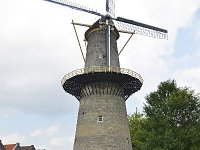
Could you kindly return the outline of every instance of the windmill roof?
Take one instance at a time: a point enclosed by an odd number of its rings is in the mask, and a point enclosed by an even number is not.
[[[94,31],[96,30],[94,29],[100,29],[102,25],[106,25],[106,19],[107,18],[103,17],[97,21],[85,32],[85,36],[86,40],[87,40],[90,33]],[[110,18],[109,23],[113,28],[114,29],[110,31],[114,32],[117,36],[117,40],[119,37],[119,33],[115,26],[113,21],[112,21]]]

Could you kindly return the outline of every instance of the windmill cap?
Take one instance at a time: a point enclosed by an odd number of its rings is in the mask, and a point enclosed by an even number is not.
[[[105,30],[106,20],[107,18],[106,17],[102,17],[102,18],[95,22],[85,33],[85,39],[88,40],[89,35],[93,32],[94,32],[98,30],[102,30],[104,28]],[[118,31],[114,24],[114,22],[110,19],[109,18],[109,23],[111,26],[111,31],[116,35],[116,39],[119,39],[119,35],[120,36]]]

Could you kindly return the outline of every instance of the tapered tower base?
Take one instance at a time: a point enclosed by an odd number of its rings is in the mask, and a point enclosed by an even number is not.
[[[116,67],[93,67],[76,70],[68,74],[63,78],[62,83],[63,87],[65,91],[75,96],[79,100],[80,104],[79,108],[77,124],[76,133],[74,144],[74,150],[132,150],[130,134],[128,124],[126,108],[125,102],[128,97],[132,94],[140,89],[143,81],[140,75],[128,69],[124,69]]]
[[[79,109],[75,140],[74,145],[74,150],[132,150],[131,141],[128,125],[125,101],[123,97],[118,96],[107,93],[109,94],[103,94],[91,95],[84,97],[80,99],[80,105]],[[104,89],[102,87],[108,85],[108,83],[102,83],[94,87],[90,88],[90,90],[97,90],[101,89],[106,93],[107,88],[113,89],[110,93],[114,92],[118,93],[120,89],[118,85],[112,84],[108,87]]]

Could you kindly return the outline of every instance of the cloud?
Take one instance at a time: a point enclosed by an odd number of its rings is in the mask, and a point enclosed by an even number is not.
[[[58,138],[60,137],[55,137],[51,139],[51,145],[56,146],[61,146],[69,144],[72,145],[74,141],[74,137],[64,137]]]
[[[46,142],[44,145],[40,145],[36,148],[39,150],[50,150],[52,148],[48,147],[47,148]]]
[[[26,139],[27,138],[23,135],[19,133],[15,133],[2,137],[2,140],[3,144],[10,144],[21,143],[19,144],[24,143],[25,143]]]
[[[199,27],[196,33],[197,38],[200,38],[200,25]],[[200,24],[200,22],[198,23]]]
[[[46,129],[38,129],[34,130],[31,134],[31,137],[36,137],[45,136],[49,137],[53,136],[57,133],[60,128],[60,124],[59,123],[57,124],[52,126]]]
[[[45,115],[57,115],[70,113],[72,110],[76,109],[76,102],[73,97],[66,94],[61,85],[61,80],[66,73],[80,67],[83,63],[81,59],[76,59],[76,63],[70,65],[74,60],[74,58],[81,57],[78,47],[72,48],[68,48],[74,46],[76,41],[75,39],[69,39],[68,34],[75,36],[72,30],[68,30],[66,26],[66,16],[66,12],[63,12],[63,7],[51,7],[55,5],[43,1],[21,0],[17,2],[13,1],[8,1],[2,0],[0,3],[1,8],[0,11],[0,17],[2,18],[0,26],[0,41],[1,39],[0,48],[0,69],[1,67],[0,80],[1,84],[0,89],[0,108],[5,108],[7,107],[20,110],[31,113],[37,113]],[[72,103],[67,104],[66,98],[72,100]],[[72,29],[72,26],[70,25],[71,19],[67,17],[67,21]],[[69,50],[74,52],[69,54]],[[50,16],[48,13],[52,12]],[[61,11],[63,15],[60,15]],[[22,2],[24,6],[22,7]]]
[[[200,67],[195,67],[197,68],[192,68],[186,69],[179,71],[177,71],[176,75],[178,83],[183,87],[185,86],[190,87],[190,88],[195,90],[198,93],[200,93],[200,80],[199,76],[200,72]]]
[[[199,74],[200,76],[200,68],[190,68],[190,69],[182,71],[181,75],[184,77],[188,78],[190,80],[196,81],[200,81]]]

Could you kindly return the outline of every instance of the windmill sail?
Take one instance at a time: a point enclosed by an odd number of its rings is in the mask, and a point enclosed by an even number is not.
[[[86,7],[79,4],[76,4],[76,3],[65,0],[44,0],[50,2],[64,6],[66,6],[73,9],[82,11],[92,14],[100,16],[104,16],[96,10],[91,8]]]
[[[138,22],[132,20],[124,19],[126,18],[116,17],[118,18],[114,18],[114,22],[117,29],[120,30],[124,31],[133,32],[136,34],[147,36],[160,39],[168,39],[168,31],[164,29],[153,26]]]
[[[104,17],[108,20],[112,19],[113,20],[114,20],[115,25],[118,30],[128,31],[129,32],[133,32],[136,34],[138,34],[151,37],[162,39],[166,39],[168,38],[168,34],[167,30],[163,29],[153,26],[142,23],[124,18],[120,17],[115,18],[115,0],[106,0],[106,7],[107,15],[103,15],[96,10],[91,8],[86,7],[67,0],[44,0],[50,2],[64,6],[77,10],[89,13],[95,15],[99,16]]]
[[[115,0],[106,0],[106,10],[109,15],[113,17],[115,16]]]

